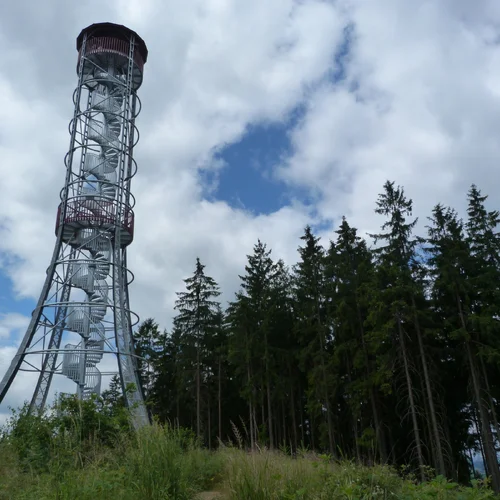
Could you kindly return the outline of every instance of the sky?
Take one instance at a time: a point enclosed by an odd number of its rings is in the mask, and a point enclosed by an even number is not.
[[[249,2],[222,0],[122,0],[69,2],[65,0],[19,1],[0,4],[0,43],[3,51],[0,69],[0,378],[6,369],[22,337],[39,294],[55,241],[54,228],[59,192],[64,182],[64,157],[69,145],[68,125],[73,113],[72,94],[76,85],[76,36],[89,24],[106,21],[124,24],[138,32],[148,45],[149,53],[139,94],[143,107],[136,123],[142,136],[134,153],[140,170],[131,185],[136,199],[135,240],[128,250],[128,263],[136,278],[130,290],[132,308],[144,319],[152,317],[163,327],[170,326],[175,298],[199,257],[210,275],[221,284],[223,302],[231,301],[247,258],[259,238],[273,250],[272,255],[293,266],[305,224],[311,224],[326,245],[344,214],[362,234],[376,232],[382,222],[374,210],[376,198],[386,179],[402,185],[413,200],[421,234],[434,204],[451,205],[464,215],[466,192],[473,182],[489,196],[489,207],[500,208],[500,2],[493,0],[422,0],[415,2],[396,0],[253,0]],[[8,406],[17,406],[31,397],[33,378],[22,375],[0,407],[0,423],[8,413]]]

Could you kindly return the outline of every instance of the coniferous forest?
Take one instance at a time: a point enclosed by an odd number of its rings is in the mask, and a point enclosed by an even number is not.
[[[208,448],[216,448],[219,443],[239,439],[249,448],[284,449],[291,453],[306,448],[364,464],[383,463],[408,467],[424,480],[428,470],[466,484],[477,472],[474,465],[481,461],[495,491],[500,492],[499,448],[500,354],[500,212],[490,208],[486,197],[474,184],[467,193],[467,214],[458,214],[453,208],[437,204],[425,221],[419,220],[418,236],[411,198],[394,182],[386,182],[373,207],[380,219],[380,231],[363,239],[344,217],[328,241],[321,241],[308,226],[298,244],[297,264],[291,268],[275,258],[265,242],[257,241],[239,278],[240,288],[228,305],[220,303],[217,276],[211,277],[201,255],[176,302],[172,329],[164,332],[153,318],[143,322],[134,335],[143,389],[152,416],[176,426],[191,428]]]

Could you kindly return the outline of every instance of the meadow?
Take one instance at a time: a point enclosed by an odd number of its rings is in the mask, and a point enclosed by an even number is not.
[[[365,466],[348,461],[334,461],[328,456],[302,449],[291,455],[289,450],[272,451],[259,448],[251,452],[245,448],[241,435],[235,427],[234,443],[220,443],[216,450],[208,450],[199,444],[192,431],[156,423],[136,432],[129,428],[125,410],[108,412],[91,401],[81,403],[72,397],[66,397],[57,408],[41,416],[30,415],[26,407],[14,413],[0,437],[0,500],[108,500],[223,499],[269,500],[358,499],[456,499],[465,500],[495,498],[486,481],[474,480],[471,487],[462,487],[428,471],[428,481],[419,484],[413,471],[394,469],[385,465]]]

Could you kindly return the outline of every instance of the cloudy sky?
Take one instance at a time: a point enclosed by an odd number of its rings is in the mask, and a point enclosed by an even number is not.
[[[383,183],[389,178],[404,186],[423,225],[432,206],[439,202],[452,205],[463,213],[465,194],[472,181],[490,195],[491,206],[499,208],[500,112],[500,2],[493,0],[387,0],[376,2],[372,0],[129,0],[35,1],[20,0],[0,5],[0,44],[2,51],[0,70],[0,377],[13,356],[40,291],[53,248],[55,216],[64,176],[63,159],[69,145],[68,124],[72,114],[72,93],[76,84],[76,35],[90,23],[107,21],[124,24],[137,31],[148,44],[149,56],[140,95],[144,108],[137,122],[142,137],[134,153],[140,169],[132,184],[137,199],[135,240],[129,248],[129,265],[137,277],[131,289],[132,308],[143,318],[154,317],[163,327],[170,324],[176,292],[182,290],[182,280],[192,273],[197,255],[224,290],[224,301],[232,298],[248,254],[259,237],[273,249],[273,255],[293,265],[302,228],[310,222],[326,243],[343,215],[363,232],[374,232],[381,222],[372,208]],[[0,407],[0,421],[8,408],[31,396],[32,380],[23,378]]]

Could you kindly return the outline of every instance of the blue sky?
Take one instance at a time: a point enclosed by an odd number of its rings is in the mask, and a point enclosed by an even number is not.
[[[13,313],[17,313],[29,315],[36,304],[32,299],[22,299],[15,296],[13,289],[11,280],[4,272],[0,270],[0,314]]]
[[[288,201],[289,191],[283,182],[274,177],[273,168],[288,153],[290,146],[288,134],[289,126],[281,125],[257,126],[251,126],[239,142],[228,145],[216,154],[216,158],[222,160],[224,166],[219,172],[205,175],[217,175],[217,187],[212,196],[216,199],[225,201],[234,208],[243,208],[257,214],[267,214],[276,211]]]
[[[224,167],[216,171],[200,171],[200,180],[203,185],[211,186],[215,181],[217,187],[213,190],[207,190],[205,195],[207,200],[225,202],[231,207],[248,211],[255,215],[266,215],[275,212],[295,198],[310,204],[311,199],[303,189],[290,187],[275,175],[274,170],[291,152],[289,133],[300,118],[300,113],[296,110],[285,123],[249,126],[241,139],[220,149],[214,156],[215,161],[222,160]],[[0,315],[16,313],[29,317],[37,302],[32,298],[21,298],[14,292],[12,281],[0,267]],[[11,341],[0,337],[0,345],[9,345]],[[47,227],[48,241],[53,234],[52,227]],[[64,173],[61,169],[60,186],[64,181]]]

